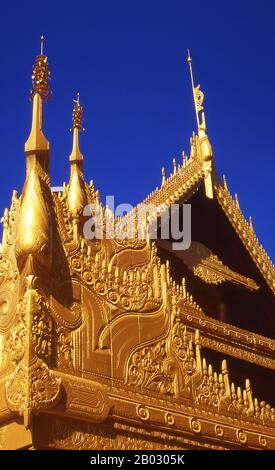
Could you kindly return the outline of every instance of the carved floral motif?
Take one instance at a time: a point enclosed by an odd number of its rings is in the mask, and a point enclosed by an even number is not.
[[[12,411],[17,411],[20,415],[24,416],[25,425],[28,427],[30,422],[30,416],[44,408],[47,408],[55,405],[59,399],[61,390],[60,387],[61,380],[54,377],[46,365],[46,364],[41,361],[37,361],[33,366],[27,366],[21,361],[15,370],[11,378],[6,384],[6,397],[8,405]]]

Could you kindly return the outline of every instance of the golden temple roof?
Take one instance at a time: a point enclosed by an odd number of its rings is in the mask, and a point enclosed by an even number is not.
[[[275,268],[257,239],[251,222],[245,221],[238,199],[232,199],[225,180],[221,182],[216,170],[212,148],[206,130],[202,91],[194,83],[191,56],[188,57],[198,128],[198,134],[193,133],[189,158],[183,154],[182,164],[173,163],[173,172],[167,178],[163,169],[161,184],[127,215],[117,218],[103,205],[92,183],[86,184],[83,171],[83,157],[79,146],[83,109],[78,96],[74,102],[72,151],[69,159],[70,179],[59,192],[51,192],[49,172],[49,144],[42,131],[43,100],[49,98],[49,68],[42,39],[40,55],[36,59],[33,76],[33,114],[31,132],[25,146],[27,173],[22,194],[13,193],[10,210],[6,209],[3,218],[4,229],[0,259],[0,448],[17,448],[130,449],[175,449],[179,448],[224,449],[275,449],[275,409],[254,396],[253,388],[258,386],[256,368],[261,366],[266,374],[275,369],[275,342],[267,335],[261,335],[253,324],[254,305],[262,305],[263,317],[274,306]],[[193,202],[197,237],[185,253],[171,254],[169,246],[149,238],[150,223],[173,203]],[[251,330],[223,319],[222,314],[225,303],[236,309],[236,298],[247,306],[243,316],[251,315]],[[198,224],[203,212],[213,211],[211,222],[227,227],[227,237],[221,249],[211,224]],[[102,218],[103,238],[84,237],[84,224],[93,228],[90,218],[98,209]],[[123,238],[125,223],[133,221],[133,238]],[[249,380],[236,361],[243,361],[253,373]],[[148,205],[152,208],[139,225],[137,211],[146,213]],[[113,227],[113,237],[108,237],[108,223]],[[88,203],[92,206],[90,213],[84,211]],[[229,244],[234,247],[226,257]],[[146,235],[139,239],[140,230]]]

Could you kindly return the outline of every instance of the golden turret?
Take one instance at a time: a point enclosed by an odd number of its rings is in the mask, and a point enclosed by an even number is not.
[[[79,147],[79,133],[84,130],[82,126],[83,112],[83,108],[80,103],[79,94],[78,92],[77,97],[74,101],[74,105],[72,119],[73,145],[71,154],[69,158],[71,167],[68,194],[68,205],[71,216],[74,220],[78,221],[83,211],[83,209],[87,202],[83,174],[83,156]]]
[[[48,207],[49,206],[50,190],[48,172],[49,168],[49,142],[45,137],[42,130],[42,111],[43,99],[47,99],[51,93],[49,86],[50,73],[47,58],[43,52],[43,47],[44,39],[42,35],[41,40],[41,53],[36,58],[36,62],[34,66],[32,79],[33,83],[33,88],[31,92],[31,97],[33,100],[33,111],[32,126],[30,134],[25,146],[25,150],[27,158],[27,175],[22,194],[22,203],[20,208],[18,228],[16,244],[16,256],[18,267],[21,272],[28,261],[36,260],[45,267],[50,268],[51,264],[51,224]]]

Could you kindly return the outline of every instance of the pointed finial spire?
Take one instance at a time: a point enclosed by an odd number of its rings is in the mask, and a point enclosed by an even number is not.
[[[194,82],[194,78],[192,64],[192,60],[189,49],[188,50],[188,54],[187,61],[189,65],[190,71],[190,75],[192,87],[194,102],[196,114],[196,116],[198,131],[201,129],[206,130],[205,117],[204,112],[202,112],[201,119],[202,117],[202,122],[200,122],[200,117],[199,113],[204,109],[202,105],[204,99],[204,95],[202,91],[200,89],[200,85],[195,86]]]
[[[188,54],[187,61],[189,65],[192,88],[195,108],[197,125],[198,130],[198,134],[200,145],[200,157],[204,163],[205,175],[205,188],[207,197],[213,199],[213,188],[211,176],[211,161],[213,157],[213,153],[211,145],[205,131],[206,131],[205,115],[203,111],[203,106],[204,94],[200,89],[200,85],[195,86],[192,65],[192,60],[189,49]]]
[[[49,143],[42,131],[42,122],[43,100],[47,100],[51,95],[52,93],[50,89],[49,83],[51,75],[48,62],[48,58],[44,54],[44,36],[41,36],[40,41],[40,54],[36,56],[36,60],[33,67],[32,82],[33,86],[29,96],[33,102],[32,126],[31,131],[25,146],[25,151],[29,153],[33,153],[37,151],[49,151]],[[47,171],[48,160],[45,164],[45,168]]]
[[[33,73],[32,78],[33,88],[31,91],[31,98],[32,100],[37,92],[42,98],[47,100],[51,95],[52,93],[50,89],[49,83],[51,76],[48,61],[48,57],[44,53],[44,36],[41,36],[40,41],[40,54],[36,56],[36,61],[33,67]]]
[[[81,220],[83,209],[87,202],[85,184],[83,176],[83,156],[79,148],[79,132],[84,130],[82,126],[83,113],[83,109],[80,103],[79,93],[77,93],[77,97],[73,101],[74,105],[73,109],[72,118],[73,144],[72,151],[70,157],[70,179],[68,191],[68,201],[69,211],[76,223]]]
[[[166,168],[162,167],[162,185],[164,185],[166,181],[165,169]]]
[[[75,100],[73,100],[74,105],[72,117],[72,121],[73,125],[72,124],[72,129],[78,129],[79,132],[85,131],[84,130],[83,126],[82,128],[83,114],[83,108],[80,103],[80,96],[79,91]]]
[[[40,55],[43,56],[44,54],[44,37],[42,34],[40,38],[40,43],[41,47],[40,50]]]
[[[79,148],[79,133],[83,131],[84,131],[83,124],[82,126],[83,116],[83,108],[80,103],[80,96],[78,92],[75,100],[73,100],[74,105],[73,109],[72,118],[72,127],[71,131],[73,131],[73,146],[72,151],[70,157],[70,161],[72,162],[76,162],[83,161],[83,156]]]

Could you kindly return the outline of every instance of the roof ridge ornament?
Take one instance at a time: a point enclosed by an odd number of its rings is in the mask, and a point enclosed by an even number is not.
[[[205,176],[205,189],[207,197],[213,199],[213,188],[211,176],[212,167],[213,153],[212,148],[206,133],[206,129],[205,114],[203,110],[204,93],[200,90],[200,85],[195,86],[192,64],[192,59],[188,48],[188,54],[187,61],[189,65],[194,102],[198,132],[198,136],[200,147],[200,158],[202,159]]]
[[[192,87],[194,102],[196,114],[196,118],[198,130],[198,133],[200,129],[206,130],[205,116],[204,112],[201,113],[202,122],[200,122],[200,115],[199,113],[205,108],[202,106],[204,99],[204,93],[201,91],[199,83],[196,87],[194,83],[194,78],[192,64],[192,59],[190,54],[190,50],[188,48],[188,56],[187,61],[189,65],[190,71],[190,75]]]
[[[74,106],[73,105],[72,120],[72,125],[71,132],[73,132],[73,144],[72,151],[70,157],[70,162],[82,162],[83,160],[83,156],[80,150],[79,145],[79,133],[83,132],[85,130],[83,127],[83,108],[81,104],[80,103],[80,95],[78,92],[75,100],[73,100]]]

